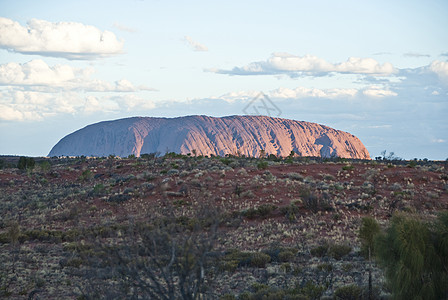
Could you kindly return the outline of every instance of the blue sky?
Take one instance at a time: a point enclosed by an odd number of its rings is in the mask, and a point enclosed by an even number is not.
[[[280,117],[320,123],[352,133],[361,139],[373,158],[385,149],[407,159],[418,158],[447,159],[448,153],[448,1],[443,1],[139,1],[10,1],[0,0],[0,154],[30,155],[37,156],[47,155],[53,145],[64,136],[91,123],[132,116],[159,116],[170,117],[198,114],[217,116],[243,114],[243,109],[262,91],[281,111]]]

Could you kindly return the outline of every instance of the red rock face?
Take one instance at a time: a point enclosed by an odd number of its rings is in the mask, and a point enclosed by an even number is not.
[[[359,139],[352,134],[314,123],[262,116],[233,116],[218,118],[203,116],[186,116],[188,117],[170,118],[137,117],[97,123],[86,127],[66,136],[57,143],[50,152],[48,156],[78,156],[82,155],[91,156],[107,156],[111,154],[122,156],[127,156],[131,154],[138,156],[145,153],[160,153],[173,152],[185,154],[194,152],[198,155],[216,155],[223,156],[227,154],[253,156],[259,156],[262,149],[266,155],[287,156],[293,151],[302,156],[337,157],[363,159],[370,159],[368,151]]]

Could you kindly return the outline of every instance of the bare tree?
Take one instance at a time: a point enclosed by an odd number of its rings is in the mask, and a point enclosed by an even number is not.
[[[108,299],[112,298],[129,299],[186,299],[190,300],[207,298],[207,287],[212,279],[213,263],[214,259],[212,253],[217,236],[218,222],[219,218],[216,211],[206,207],[189,217],[175,215],[174,209],[170,208],[161,215],[151,218],[149,222],[141,223],[130,221],[119,237],[104,239],[96,232],[91,235],[91,248],[85,246],[77,253],[84,266],[78,269],[72,268],[82,279],[82,284],[77,285],[85,299]]]

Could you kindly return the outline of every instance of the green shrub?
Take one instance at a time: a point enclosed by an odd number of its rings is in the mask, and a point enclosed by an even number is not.
[[[101,184],[96,184],[93,189],[92,194],[92,196],[100,196],[104,194],[105,192],[105,187],[104,185],[100,183]]]
[[[248,218],[249,219],[255,219],[258,215],[258,210],[254,208],[250,208],[242,212],[242,214],[243,216]]]
[[[115,203],[121,203],[126,201],[132,198],[131,195],[127,194],[116,194],[118,195],[113,195],[109,197],[106,201],[108,202]]]
[[[92,172],[88,169],[86,171],[85,169],[79,177],[80,182],[81,181],[85,181],[89,180],[94,177],[93,176]]]
[[[278,255],[278,260],[281,262],[287,262],[292,261],[295,256],[295,252],[294,252],[291,250],[282,250]]]
[[[334,244],[330,246],[328,252],[329,256],[330,256],[338,260],[339,260],[343,257],[351,252],[352,248],[351,246],[344,244]]]
[[[328,196],[323,196],[317,195],[313,192],[308,189],[303,189],[300,193],[303,203],[306,208],[310,210],[314,213],[316,213],[319,211],[330,211],[333,209],[330,205],[329,199]]]
[[[14,245],[18,243],[21,233],[20,226],[18,222],[14,221],[15,222],[12,222],[8,229],[7,235],[8,235],[10,242]]]
[[[276,209],[277,209],[277,206],[272,204],[263,204],[259,206],[257,210],[260,217],[266,217],[272,212]]]
[[[254,219],[259,217],[264,218],[268,217],[273,211],[277,209],[277,206],[272,204],[263,204],[256,208],[250,208],[242,212],[242,215],[250,219]]]
[[[264,161],[260,161],[257,165],[257,168],[261,170],[267,169],[268,167],[268,162]]]
[[[413,168],[417,166],[417,161],[413,160],[411,160],[407,166],[408,167]]]
[[[61,264],[66,267],[71,267],[78,268],[83,264],[83,260],[80,258],[75,258],[77,257],[68,260],[64,263]]]
[[[386,278],[388,283],[391,288],[394,299],[445,299],[448,291],[448,212],[443,212],[439,217],[435,224],[429,224],[412,215],[398,214],[393,217],[389,228],[383,233],[379,234],[376,238],[375,249],[376,255],[380,263],[385,269]]]
[[[34,168],[35,164],[35,160],[31,157],[22,157],[24,156],[20,157],[18,163],[17,168],[21,170],[31,170]]]
[[[352,165],[346,165],[342,167],[342,170],[347,171],[353,170],[354,168],[354,166]]]
[[[266,264],[270,262],[271,261],[271,257],[268,255],[264,253],[260,252],[256,252],[254,253],[253,253],[250,259],[250,266],[260,268],[265,268]]]
[[[374,218],[368,217],[364,217],[361,222],[361,226],[359,232],[359,236],[361,243],[361,253],[365,258],[370,259],[370,256],[375,256],[375,251],[374,242],[375,238],[380,232],[380,227],[378,223]]]
[[[46,173],[51,170],[51,165],[49,161],[46,160],[42,161],[39,165],[40,169],[45,173]]]
[[[299,173],[291,172],[292,173],[288,173],[288,178],[292,180],[303,181],[304,177],[300,174]]]
[[[329,272],[333,271],[333,265],[329,263],[324,263],[317,265],[317,269],[321,271]]]
[[[236,271],[238,267],[239,263],[237,260],[231,260],[229,261],[225,261],[220,264],[220,268],[222,271],[226,271],[232,273]]]
[[[346,285],[348,286],[343,286],[336,289],[334,293],[334,299],[341,300],[357,300],[362,298],[363,290],[359,287],[355,285]]]
[[[223,164],[228,165],[232,162],[234,161],[228,158],[223,158],[219,160],[223,163]]]
[[[221,260],[220,266],[222,270],[228,271],[231,272],[235,271],[238,267],[243,266],[248,266],[250,265],[251,257],[251,253],[249,252],[244,252],[234,249],[230,249],[226,254]]]
[[[283,206],[280,208],[280,212],[286,217],[288,221],[292,222],[296,221],[296,215],[299,213],[300,209],[297,204],[293,203],[291,203],[291,204],[287,206]]]
[[[238,267],[251,267],[264,268],[266,264],[271,261],[271,257],[267,254],[260,252],[244,252],[237,250],[231,250],[221,259],[220,266],[221,270],[233,272]]]
[[[317,257],[322,257],[326,255],[327,255],[328,249],[329,249],[329,245],[326,243],[323,244],[318,246],[311,249],[310,252],[311,255]]]
[[[319,285],[317,285],[310,281],[309,280],[301,290],[301,293],[309,297],[307,298],[309,299],[320,299],[326,289],[325,286]]]

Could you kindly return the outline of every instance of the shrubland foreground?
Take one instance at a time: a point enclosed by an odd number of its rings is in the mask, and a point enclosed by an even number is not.
[[[364,161],[291,157],[287,158],[193,157],[169,153],[162,157],[147,155],[137,158],[35,158],[2,157],[0,167],[0,296],[12,299],[323,299],[412,299],[443,299],[447,297],[448,249],[448,162],[413,161]]]

